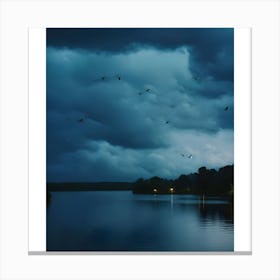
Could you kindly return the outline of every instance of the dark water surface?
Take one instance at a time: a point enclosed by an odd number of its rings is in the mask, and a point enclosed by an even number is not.
[[[226,199],[219,198],[202,201],[196,195],[134,195],[129,191],[80,191],[75,192],[52,192],[52,200],[47,210],[47,251],[54,251],[230,251],[234,250],[233,212],[231,206]]]

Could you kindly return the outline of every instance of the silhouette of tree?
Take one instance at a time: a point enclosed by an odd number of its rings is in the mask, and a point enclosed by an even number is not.
[[[205,196],[221,195],[231,197],[233,201],[233,177],[233,169],[234,169],[233,165],[229,165],[221,168],[218,171],[214,169],[208,169],[204,166],[198,169],[198,173],[194,173],[186,175],[184,174],[180,175],[177,179],[173,180],[169,180],[165,179],[155,176],[149,179],[145,180],[141,178],[136,181],[134,185],[133,192],[135,193],[150,194],[154,193],[159,194],[169,194],[172,187],[172,193],[177,194],[184,194],[188,193],[201,195],[202,196],[207,195]]]

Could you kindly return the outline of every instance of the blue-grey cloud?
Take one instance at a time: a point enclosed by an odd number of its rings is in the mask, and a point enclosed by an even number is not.
[[[193,172],[202,165],[216,168],[233,162],[233,81],[216,74],[216,68],[223,67],[234,68],[225,60],[231,60],[225,52],[219,56],[220,45],[230,45],[233,38],[227,40],[223,32],[213,41],[220,41],[215,51],[214,43],[208,42],[213,51],[205,50],[218,56],[215,67],[208,65],[205,73],[201,70],[198,79],[196,70],[200,68],[206,58],[210,58],[211,54],[196,53],[193,46],[189,46],[175,37],[178,30],[174,30],[174,38],[169,43],[163,39],[165,31],[156,29],[144,40],[142,35],[128,31],[128,38],[120,36],[120,42],[117,43],[109,36],[113,30],[98,30],[103,37],[96,40],[86,40],[86,33],[75,31],[73,37],[68,36],[73,30],[66,30],[65,35],[61,30],[52,29],[48,34],[47,63],[47,171],[48,181],[69,181],[134,180],[140,177],[150,177],[156,175],[172,178],[183,173]],[[194,159],[187,161],[179,155],[184,152],[194,154]],[[205,39],[197,35],[192,31],[194,41],[197,45]],[[158,37],[163,37],[156,42],[151,34],[158,34],[154,31],[159,31]],[[55,39],[58,34],[64,34],[60,39]],[[124,49],[129,45],[135,48]],[[111,39],[112,47],[107,44]],[[217,32],[216,28],[209,36]],[[82,34],[80,40],[78,34]]]
[[[233,81],[233,28],[70,28],[66,29],[54,28],[47,29],[47,42],[48,46],[73,48],[99,52],[128,52],[147,45],[156,47],[158,49],[176,49],[183,46],[188,46],[192,52],[191,62],[190,66],[195,74],[205,78],[211,74],[215,79]]]

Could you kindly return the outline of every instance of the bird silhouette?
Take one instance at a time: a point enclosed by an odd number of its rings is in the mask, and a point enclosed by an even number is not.
[[[122,80],[122,77],[120,75],[108,76],[104,75],[94,80],[95,81],[106,81],[114,79],[120,80],[118,81]]]
[[[194,157],[190,154],[187,154],[181,153],[182,158],[183,157],[188,157],[186,158],[191,159]]]
[[[88,117],[86,113],[84,114],[82,114],[84,115],[77,120],[79,123],[84,123]]]
[[[228,111],[229,110],[229,106],[226,106],[224,109],[224,111]]]

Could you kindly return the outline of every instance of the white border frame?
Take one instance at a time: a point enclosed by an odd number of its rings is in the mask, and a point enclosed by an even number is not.
[[[251,54],[252,50],[251,45],[251,28],[235,28],[234,33],[234,252],[251,252],[252,250],[251,238],[252,239],[251,230],[252,215],[251,202],[252,189],[251,166],[251,147],[252,143],[251,138],[251,101],[252,103],[251,96]]]
[[[31,28],[29,31],[29,214],[29,253],[46,252],[46,144],[46,28]],[[235,166],[234,175],[235,188],[234,193],[234,253],[251,253],[251,108],[251,30],[248,28],[234,28],[234,105],[234,162]],[[211,254],[211,252],[200,252],[200,254]],[[194,254],[191,252],[183,252],[186,254]],[[93,252],[91,254],[98,254],[99,252]],[[179,252],[171,252],[175,254]]]
[[[279,153],[279,25],[279,1],[265,0],[253,1],[191,1],[179,2],[171,1],[142,3],[138,2],[105,1],[101,2],[87,1],[37,1],[0,1],[1,71],[1,166],[0,220],[1,224],[0,245],[0,279],[160,279],[280,279],[279,262]],[[142,26],[157,26],[158,17],[164,18],[167,26],[172,27],[179,26],[173,22],[175,16],[179,25],[196,27],[209,25],[216,26],[252,27],[253,43],[253,103],[252,147],[253,157],[253,255],[247,256],[94,256],[28,256],[27,213],[28,202],[27,197],[27,145],[28,141],[27,128],[27,31],[29,27],[56,26],[107,26],[110,20],[114,20],[117,26],[124,26],[127,20],[135,25],[135,20],[142,21]],[[267,199],[263,199],[264,188],[270,194]],[[267,215],[273,215],[273,219],[262,219]],[[145,12],[145,22],[141,10]],[[127,13],[120,16],[124,9]]]
[[[46,251],[46,181],[46,98],[46,35],[44,29],[37,28],[29,30],[29,94],[29,150],[29,173],[28,188],[29,198],[28,202],[29,206],[28,212],[29,220],[29,243],[28,245],[29,251]]]

